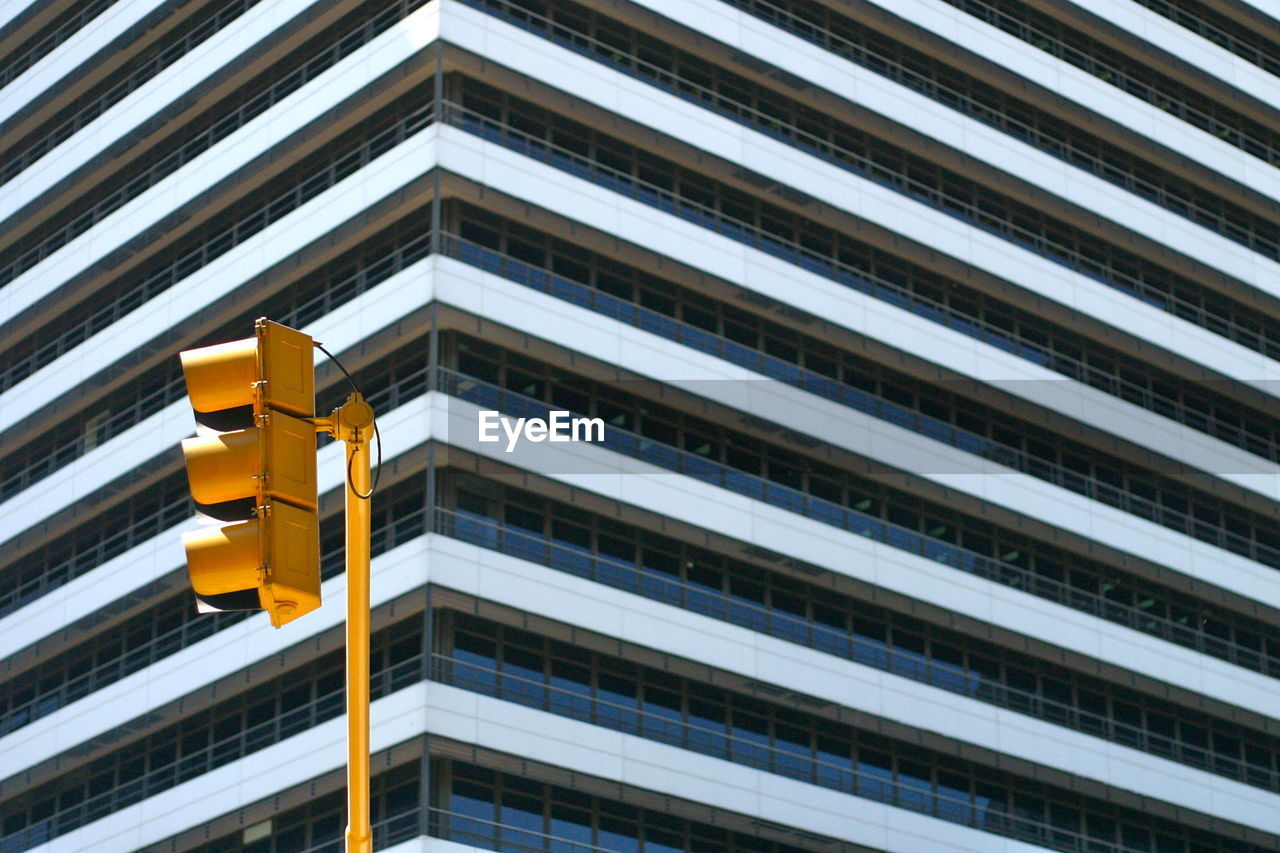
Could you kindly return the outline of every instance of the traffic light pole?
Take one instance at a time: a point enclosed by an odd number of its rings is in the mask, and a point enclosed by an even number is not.
[[[333,435],[346,444],[346,568],[348,608],[346,628],[346,696],[348,731],[348,825],[346,831],[346,853],[372,853],[372,834],[370,816],[370,537],[371,524],[369,439],[374,417],[372,409],[358,394],[352,394],[331,416]]]
[[[313,346],[333,357],[307,334],[260,317],[251,338],[182,351],[182,369],[198,426],[215,433],[185,439],[181,445],[194,500],[223,524],[183,535],[183,544],[193,591],[202,610],[266,610],[276,628],[320,607],[321,589],[315,434],[326,433],[345,443],[347,621],[346,626],[346,707],[348,723],[348,802],[347,853],[371,853],[370,788],[370,546],[371,496],[370,433],[376,434],[373,410],[357,391],[327,417],[315,417]],[[242,410],[251,410],[252,418],[241,417]],[[251,514],[243,508],[249,498]]]

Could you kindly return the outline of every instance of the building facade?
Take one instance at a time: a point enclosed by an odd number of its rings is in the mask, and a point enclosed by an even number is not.
[[[1280,393],[1280,22],[1245,0],[11,0],[0,20],[0,853],[292,853],[341,850],[344,793],[342,463],[338,444],[319,450],[325,606],[278,631],[258,612],[196,613],[179,538],[195,525],[178,442],[193,432],[177,351],[248,336],[258,316],[305,330],[338,356],[378,411],[383,459],[373,507],[373,806],[377,849],[542,851],[1259,853],[1280,850]],[[564,412],[602,425],[578,441],[484,440],[482,413],[513,420]],[[318,410],[339,404],[349,387],[334,363],[317,359]]]

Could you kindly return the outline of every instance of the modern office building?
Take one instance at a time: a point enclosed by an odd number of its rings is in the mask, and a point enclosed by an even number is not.
[[[373,808],[379,850],[763,853],[1263,853],[1280,847],[1280,25],[1258,0],[7,0],[0,20],[0,853],[292,853],[341,850],[344,813],[342,456],[331,441],[319,450],[325,606],[277,631],[261,612],[196,613],[180,538],[196,525],[178,442],[194,432],[177,351],[247,337],[260,316],[309,332],[341,360],[378,410],[383,459],[373,510]],[[575,441],[481,440],[484,411],[513,420],[565,412],[604,424]],[[318,410],[328,412],[349,389],[333,362],[317,357]]]

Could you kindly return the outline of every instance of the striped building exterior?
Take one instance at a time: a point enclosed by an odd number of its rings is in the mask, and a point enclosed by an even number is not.
[[[177,351],[247,336],[262,315],[311,333],[346,364],[378,411],[384,459],[373,507],[373,808],[378,850],[699,853],[1264,853],[1280,842],[1280,170],[1280,11],[1263,0],[12,0],[0,5],[0,853],[294,853],[342,849],[343,781],[341,446],[319,450],[325,607],[277,631],[261,613],[196,614],[179,535],[195,526],[178,442],[193,432]],[[561,410],[604,422],[602,442],[481,442],[479,412],[530,418]],[[348,389],[332,361],[317,360],[318,410],[328,412]]]

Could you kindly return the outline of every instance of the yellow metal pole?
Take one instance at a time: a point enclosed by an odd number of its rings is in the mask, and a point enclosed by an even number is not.
[[[373,409],[357,394],[353,394],[335,413],[339,438],[346,443],[346,568],[348,607],[346,634],[346,696],[348,728],[348,825],[346,831],[346,853],[372,853],[372,833],[370,819],[370,745],[369,722],[370,688],[370,483],[369,436],[373,419]]]

